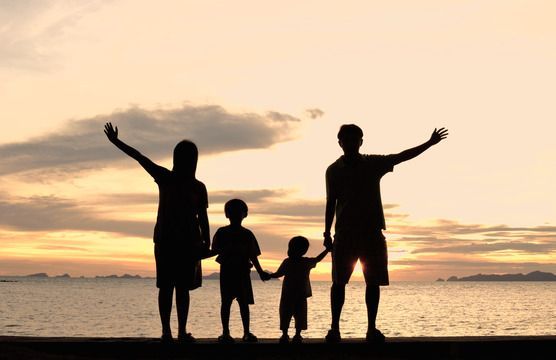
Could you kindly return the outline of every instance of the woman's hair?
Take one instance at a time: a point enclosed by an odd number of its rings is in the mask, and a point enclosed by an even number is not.
[[[192,142],[188,140],[182,140],[175,146],[173,156],[173,170],[177,173],[186,177],[194,178],[196,170],[198,158],[198,150],[196,145]]]
[[[307,251],[309,247],[309,243],[308,239],[302,236],[295,236],[289,241],[288,248],[288,256],[291,257],[300,257],[306,254]]]

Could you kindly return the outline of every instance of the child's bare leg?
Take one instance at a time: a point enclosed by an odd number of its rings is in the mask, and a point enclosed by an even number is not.
[[[186,334],[186,326],[188,317],[188,313],[190,301],[190,298],[188,289],[181,287],[176,287],[176,303],[178,319],[178,334],[182,336]]]
[[[229,335],[230,333],[229,325],[230,311],[231,306],[233,299],[224,299],[223,297],[221,304],[221,312],[220,310],[223,333],[225,335]]]
[[[161,321],[162,329],[163,336],[171,336],[170,318],[172,306],[173,287],[164,287],[159,289],[158,300],[159,312]]]
[[[250,333],[250,317],[249,304],[246,303],[240,300],[238,300],[243,327],[244,331],[244,335],[246,335]]]

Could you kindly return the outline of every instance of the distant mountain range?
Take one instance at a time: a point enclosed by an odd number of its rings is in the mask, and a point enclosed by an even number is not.
[[[134,275],[128,274],[118,275],[112,274],[114,275],[105,275],[107,276],[100,275],[94,276],[94,278],[101,279],[154,279],[154,277],[143,277],[139,275]],[[50,276],[46,273],[36,273],[32,274],[26,275],[22,277],[35,278],[73,278],[68,274],[58,275],[54,276]],[[210,274],[203,276],[203,279],[208,280],[218,280],[220,276],[219,272],[214,272]],[[258,280],[260,279],[258,273],[252,271],[250,275],[251,275],[251,279]],[[85,278],[83,275],[78,278]]]
[[[110,275],[104,276],[100,275],[94,276],[94,278],[105,279],[115,279],[113,278],[122,279],[151,279],[154,277],[143,277],[139,275],[132,275],[128,274],[118,275],[112,274],[114,275]],[[68,274],[66,273],[62,275],[50,276],[46,273],[33,273],[35,274],[31,274],[23,276],[24,277],[37,278],[73,278]],[[83,276],[81,276],[77,278],[86,278]]]
[[[549,272],[536,271],[526,274],[519,273],[517,274],[478,274],[459,278],[455,276],[450,277],[445,281],[556,281],[556,275]],[[444,281],[443,279],[439,279],[436,281]]]

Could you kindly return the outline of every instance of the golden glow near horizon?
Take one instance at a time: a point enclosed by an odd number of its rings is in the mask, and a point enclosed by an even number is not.
[[[150,177],[103,138],[102,120],[119,125],[121,138],[164,166],[171,167],[171,150],[178,138],[190,138],[198,143],[201,154],[197,174],[209,190],[211,231],[227,223],[222,210],[226,197],[246,197],[251,211],[244,224],[256,233],[262,250],[261,264],[274,271],[286,254],[287,240],[298,233],[311,239],[310,257],[321,251],[324,215],[324,171],[341,153],[336,141],[337,128],[344,123],[357,123],[365,130],[363,153],[395,153],[424,142],[435,127],[449,127],[451,137],[414,160],[400,165],[382,180],[382,197],[386,206],[391,279],[396,280],[425,280],[476,273],[556,271],[556,193],[555,108],[553,104],[556,82],[556,25],[552,18],[556,4],[548,1],[471,1],[447,0],[345,1],[340,8],[335,2],[175,1],[131,1],[7,2],[0,3],[0,153],[0,275],[40,272],[79,275],[137,273],[145,276],[154,274],[151,235],[156,216],[157,188]],[[313,272],[314,279],[330,279],[329,256]],[[213,259],[204,262],[205,274],[219,269]]]

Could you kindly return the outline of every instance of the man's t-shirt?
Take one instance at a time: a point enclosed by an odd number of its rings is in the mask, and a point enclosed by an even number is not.
[[[201,241],[199,222],[197,216],[200,211],[208,207],[208,199],[206,187],[203,183],[195,179],[185,180],[169,170],[161,167],[153,177],[159,188],[159,202],[157,220],[154,232],[154,243],[183,246],[197,246]]]
[[[386,229],[380,191],[380,181],[383,175],[394,170],[393,155],[360,155],[355,161],[347,163],[344,155],[329,166],[326,172],[327,199],[336,199],[336,220],[335,229],[337,235],[346,232],[359,233],[382,229]]]
[[[213,239],[212,248],[218,255],[216,261],[224,267],[239,269],[250,269],[252,266],[250,259],[261,254],[258,243],[254,235],[250,230],[243,227],[233,227],[229,225],[224,227],[219,228],[216,232]]]
[[[311,269],[317,265],[317,260],[314,258],[303,257],[297,258],[293,258],[287,257],[281,264],[275,273],[279,275],[284,275],[284,279],[282,285],[282,297],[286,300],[292,300],[293,298],[304,297],[312,297],[312,291],[309,277]]]

